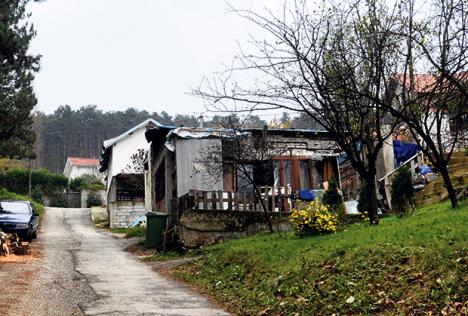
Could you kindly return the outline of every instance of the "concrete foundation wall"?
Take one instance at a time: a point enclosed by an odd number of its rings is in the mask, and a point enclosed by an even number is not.
[[[268,227],[263,212],[231,211],[186,211],[181,215],[179,236],[181,243],[186,247],[192,248],[222,240],[244,237],[255,234],[262,231],[268,231]],[[292,230],[289,221],[289,214],[284,214],[274,213],[270,213],[272,217],[272,223],[275,231],[283,231]]]
[[[142,201],[135,202],[131,201],[121,201],[119,202],[114,202],[108,203],[110,226],[112,228],[127,228],[132,222],[138,216],[146,214],[147,210],[145,208],[144,202]]]

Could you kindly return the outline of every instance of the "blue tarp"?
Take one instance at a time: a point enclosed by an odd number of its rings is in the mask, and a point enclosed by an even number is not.
[[[397,167],[407,160],[412,157],[422,149],[419,145],[411,143],[405,143],[394,139],[393,144],[394,156],[396,163]]]
[[[321,200],[323,196],[324,192],[324,190],[320,189],[315,190],[313,189],[301,189],[299,190],[298,191],[299,195],[299,199],[305,201],[312,201]]]
[[[429,166],[427,165],[420,165],[419,168],[420,173],[424,175],[428,174],[429,173],[433,173],[433,172]]]
[[[303,189],[299,190],[299,199],[307,201],[315,201],[316,197],[316,193],[315,190],[314,190]]]

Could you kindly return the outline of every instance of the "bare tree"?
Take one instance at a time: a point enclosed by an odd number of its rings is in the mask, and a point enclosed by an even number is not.
[[[264,212],[266,221],[270,232],[274,232],[269,212],[262,196],[261,187],[272,185],[273,180],[268,176],[273,169],[273,158],[280,156],[288,152],[288,149],[284,146],[284,142],[278,137],[268,134],[267,126],[265,126],[261,134],[253,135],[252,132],[242,128],[244,123],[249,123],[248,116],[243,119],[235,121],[228,121],[222,128],[220,134],[221,142],[204,149],[199,153],[198,163],[204,164],[207,173],[217,181],[222,181],[228,173],[233,178],[235,189],[241,191],[252,192]],[[253,172],[257,168],[263,170],[263,172]],[[268,195],[268,192],[262,192]]]
[[[136,153],[135,153],[130,156],[131,162],[131,164],[127,164],[127,166],[121,171],[128,173],[139,173],[143,174],[145,169],[144,168],[144,164],[148,154],[148,151],[144,149],[138,149]]]
[[[378,224],[376,185],[376,160],[385,140],[390,137],[397,122],[390,117],[386,108],[390,102],[387,82],[398,71],[399,43],[392,34],[399,31],[399,18],[401,14],[399,6],[389,7],[375,0],[365,1],[358,0],[347,3],[341,2],[339,8],[325,3],[320,7],[309,8],[305,1],[298,1],[289,6],[285,5],[283,15],[276,16],[268,12],[264,15],[250,11],[235,10],[238,14],[257,25],[270,36],[266,40],[252,38],[254,53],[247,53],[242,49],[233,66],[221,77],[205,81],[194,93],[210,102],[215,110],[244,111],[282,109],[306,114],[318,124],[329,132],[349,158],[350,162],[367,184],[370,224]],[[258,78],[245,88],[235,77],[251,71]]]
[[[464,0],[435,0],[424,15],[416,14],[415,6],[417,2],[413,0],[409,0],[404,3],[406,13],[403,33],[395,34],[407,45],[402,51],[405,56],[406,63],[402,73],[392,80],[392,85],[395,90],[395,101],[389,109],[393,115],[401,119],[409,128],[414,140],[419,143],[423,151],[442,176],[452,207],[457,207],[458,203],[456,193],[449,175],[448,164],[461,136],[466,132],[466,123],[468,111],[468,3]],[[420,69],[425,74],[418,74],[416,69]]]

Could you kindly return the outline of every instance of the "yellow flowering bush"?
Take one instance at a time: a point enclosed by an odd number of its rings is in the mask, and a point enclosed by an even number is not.
[[[319,201],[313,201],[297,209],[293,209],[290,219],[291,225],[296,232],[300,234],[320,234],[336,232],[338,221],[338,216],[334,215],[330,209]]]

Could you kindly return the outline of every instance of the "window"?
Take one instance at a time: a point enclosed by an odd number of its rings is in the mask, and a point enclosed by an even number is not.
[[[274,183],[274,179],[273,166],[272,161],[260,161],[255,164],[253,168],[253,176],[254,184],[256,187],[261,186],[272,186]]]
[[[310,169],[310,161],[308,160],[301,160],[300,163],[300,187],[304,189],[309,189],[311,188]]]
[[[301,189],[310,189],[319,188],[321,185],[321,178],[317,169],[318,165],[315,161],[308,159],[303,159],[296,157],[285,158],[281,157],[274,160],[272,168],[275,187],[283,187],[290,185],[294,190]]]
[[[253,178],[253,166],[251,165],[244,165],[243,168],[238,168],[237,175],[237,191],[242,192],[252,192],[253,190],[253,186],[249,179],[249,177]],[[243,169],[245,169],[245,172],[242,170]]]
[[[284,180],[283,184],[284,186],[288,185],[292,185],[291,161],[289,160],[285,160],[283,163]]]

